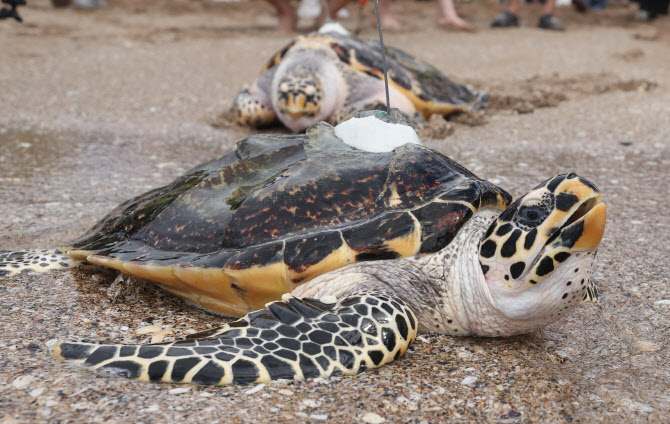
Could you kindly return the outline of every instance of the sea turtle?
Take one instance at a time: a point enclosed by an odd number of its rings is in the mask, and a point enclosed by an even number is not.
[[[218,329],[201,332],[174,343],[141,346],[71,342],[56,345],[52,352],[57,358],[141,380],[211,384],[245,383],[356,374],[401,357],[419,330],[456,335],[503,336],[530,332],[558,320],[583,301],[598,295],[588,277],[604,230],[606,209],[596,186],[571,172],[548,179],[514,202],[508,192],[478,177],[448,157],[414,142],[383,152],[366,152],[350,147],[327,122],[312,125],[304,135],[255,135],[239,142],[236,151],[193,168],[168,186],[155,189],[122,204],[76,241],[60,248],[70,259],[53,252],[50,258],[40,251],[6,252],[0,259],[0,271],[5,274],[56,267],[64,260],[84,260],[152,281],[194,305],[218,313],[245,316]]]
[[[358,39],[337,24],[329,23],[316,32],[300,36],[283,48],[270,59],[253,85],[239,93],[234,102],[232,111],[238,124],[257,127],[269,125],[278,120],[294,132],[302,131],[314,122],[325,121],[336,124],[350,117],[360,109],[385,109],[386,99],[381,51],[378,41]],[[476,92],[465,86],[453,82],[434,67],[396,48],[386,46],[390,101],[391,105],[412,118],[417,112],[427,118],[434,114],[446,116],[453,112],[482,107],[487,98],[486,94]]]

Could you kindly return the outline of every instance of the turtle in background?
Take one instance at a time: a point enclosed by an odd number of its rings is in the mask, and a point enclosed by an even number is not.
[[[451,159],[418,143],[408,143],[389,151],[367,152],[353,148],[345,131],[340,139],[331,125],[318,122],[303,135],[255,135],[239,142],[236,151],[195,167],[166,187],[156,188],[119,206],[79,239],[60,248],[62,252],[19,251],[0,254],[0,273],[9,274],[69,266],[68,261],[85,261],[149,280],[202,309],[243,318],[173,343],[141,346],[76,342],[61,343],[53,347],[53,356],[91,368],[146,381],[191,382],[212,385],[356,374],[400,358],[419,331],[456,335],[505,336],[531,332],[564,317],[583,301],[597,298],[596,286],[590,280],[591,267],[604,231],[606,208],[595,185],[571,172],[546,180],[515,201],[505,190],[481,179]]]
[[[233,103],[232,112],[237,124],[255,127],[267,126],[278,121],[294,132],[302,131],[315,122],[326,121],[335,125],[349,118],[360,109],[386,109],[386,100],[383,65],[379,41],[358,39],[337,23],[327,23],[319,31],[298,37],[273,56],[263,69],[259,78],[249,87],[240,92]],[[446,116],[455,112],[482,108],[488,97],[463,85],[455,83],[431,65],[417,59],[397,48],[386,46],[390,102],[392,106],[417,122],[412,125],[422,127],[424,119],[434,114]]]

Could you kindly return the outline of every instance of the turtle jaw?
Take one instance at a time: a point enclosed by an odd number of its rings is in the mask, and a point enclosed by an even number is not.
[[[574,253],[581,252],[595,252],[598,248],[603,236],[606,222],[606,205],[602,202],[600,194],[585,200],[550,237],[542,249],[528,268],[532,271],[527,274],[526,281],[530,286],[536,285],[555,269],[568,257]]]

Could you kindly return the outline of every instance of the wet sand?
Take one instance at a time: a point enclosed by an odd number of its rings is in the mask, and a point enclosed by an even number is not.
[[[498,10],[497,6],[457,4],[460,12],[481,29],[476,35],[445,31],[436,26],[434,3],[393,3],[408,31],[385,34],[385,41],[427,60],[454,78],[490,92],[493,104],[483,116],[455,118],[453,135],[424,142],[519,196],[553,174],[573,171],[597,183],[608,206],[608,223],[594,274],[602,289],[602,303],[581,307],[572,316],[534,334],[506,339],[455,338],[424,334],[402,360],[357,377],[298,382],[273,382],[247,394],[254,386],[213,388],[142,383],[98,374],[58,363],[47,354],[49,340],[81,339],[135,343],[150,342],[152,334],[136,335],[133,330],[154,324],[164,330],[165,340],[220,324],[223,320],[195,309],[147,284],[137,284],[113,300],[107,293],[116,274],[96,268],[4,279],[0,284],[0,422],[320,422],[371,422],[376,414],[390,422],[670,422],[670,266],[667,258],[670,233],[667,192],[670,163],[670,25],[667,18],[653,25],[631,22],[632,9],[617,8],[584,17],[564,8],[558,12],[569,28],[564,34],[535,30],[539,9],[524,4],[521,29],[491,30],[486,27]],[[232,150],[236,141],[254,133],[246,128],[211,126],[228,107],[238,90],[253,79],[270,55],[291,38],[275,31],[272,10],[261,1],[228,4],[185,1],[112,1],[109,9],[92,12],[51,9],[47,1],[39,0],[23,9],[24,25],[0,21],[0,73],[0,248],[51,247],[80,235],[115,206],[130,197],[167,183],[197,163]],[[361,35],[375,37],[371,14]],[[356,26],[356,17],[343,22],[350,30]]]

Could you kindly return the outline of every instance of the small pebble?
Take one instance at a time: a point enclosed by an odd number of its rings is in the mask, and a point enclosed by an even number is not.
[[[472,385],[477,381],[477,377],[473,376],[466,376],[461,382],[462,386],[463,385],[469,386]]]
[[[321,405],[321,403],[315,401],[310,399],[306,399],[302,401],[303,404],[311,408],[313,408],[317,407]]]
[[[326,420],[328,419],[328,415],[315,414],[311,414],[310,417],[310,418],[318,420]]]
[[[278,391],[279,394],[288,396],[292,396],[294,393],[293,391],[286,389],[282,389]]]
[[[135,332],[136,335],[142,335],[151,333],[155,333],[161,330],[161,327],[156,325],[151,325],[149,326],[145,326],[137,329]]]
[[[213,397],[214,395],[212,393],[206,392],[202,392],[198,395],[201,397]]]
[[[44,394],[45,388],[40,387],[42,388],[37,388],[32,390],[29,394],[32,398],[39,397],[43,392]]]
[[[264,388],[265,386],[265,384],[260,384],[244,392],[245,394],[250,395],[258,392]]]
[[[654,303],[654,304],[659,305],[670,305],[670,299],[662,299],[664,300],[659,300],[655,302]]]
[[[429,340],[422,336],[417,336],[417,339],[423,342],[424,343],[425,343],[429,344],[430,342]]]
[[[190,391],[190,388],[175,388],[168,391],[169,394],[182,394],[186,393]]]
[[[362,418],[362,419],[365,423],[374,424],[378,424],[383,423],[387,420],[374,412],[369,412],[365,414],[364,414]]]
[[[25,375],[18,377],[12,382],[12,386],[17,389],[23,389],[27,387],[35,380],[32,376],[28,375]]]

